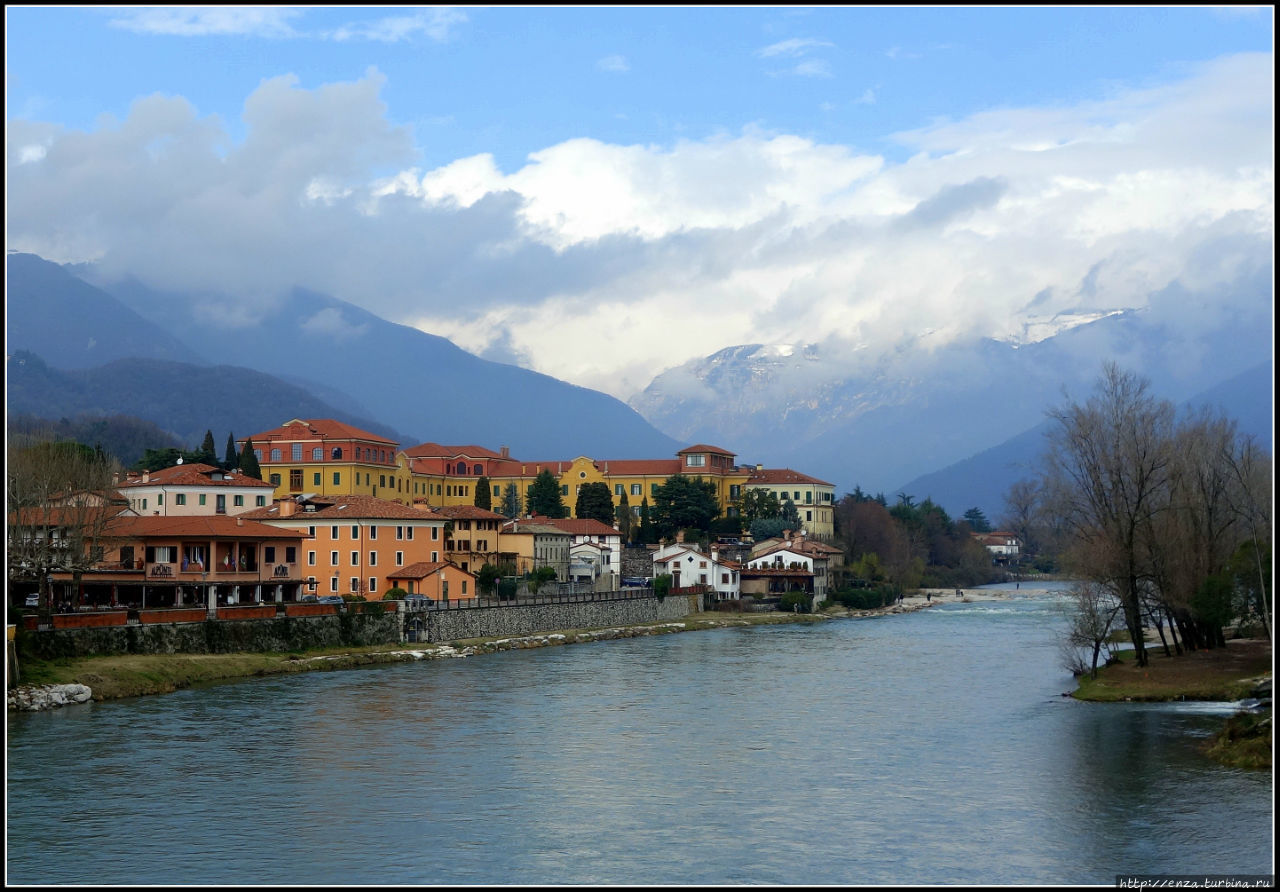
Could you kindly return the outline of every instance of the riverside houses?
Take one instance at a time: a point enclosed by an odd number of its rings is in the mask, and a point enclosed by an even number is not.
[[[108,520],[89,547],[97,559],[77,580],[72,573],[53,573],[54,603],[90,607],[98,606],[163,607],[297,600],[302,584],[299,557],[302,535],[238,517],[224,516],[137,516],[123,512]]]
[[[475,575],[449,562],[419,562],[388,573],[388,585],[404,589],[407,593],[424,595],[438,602],[460,601],[465,602],[476,602],[478,592]]]
[[[471,505],[445,505],[433,509],[420,502],[415,502],[414,508],[445,519],[444,559],[466,571],[474,573],[487,563],[497,566],[501,563],[519,564],[514,553],[504,555],[500,552],[499,533],[506,518],[492,511]]]
[[[357,595],[376,601],[391,587],[389,575],[412,564],[444,561],[444,527],[447,519],[428,509],[414,508],[389,500],[360,495],[288,497],[271,506],[251,512],[244,517],[275,528],[289,530],[305,538],[302,567],[309,593]]]
[[[832,568],[842,562],[842,553],[840,549],[785,531],[782,538],[767,540],[753,548],[751,557],[742,568],[742,587],[744,592],[756,594],[782,594],[794,589],[813,594],[815,604],[826,599],[831,588]]]
[[[139,516],[181,516],[238,515],[268,504],[273,498],[273,488],[270,483],[239,473],[200,463],[175,465],[158,471],[129,472],[123,481],[117,481],[118,490],[128,501],[130,508]]]

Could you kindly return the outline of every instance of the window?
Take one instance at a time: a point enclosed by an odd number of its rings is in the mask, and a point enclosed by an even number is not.
[[[404,526],[396,526],[396,539],[401,541],[404,537]]]
[[[323,453],[324,455],[323,447],[316,447],[312,449],[312,461],[323,461]]]
[[[278,448],[272,448],[270,451],[270,462],[277,462],[281,461],[282,457],[282,451]]]
[[[303,473],[301,469],[290,469],[290,487],[292,491],[301,491],[303,484]]]
[[[568,496],[568,485],[566,484],[560,487],[562,496]]]
[[[295,462],[300,462],[303,458],[303,446],[299,443],[291,444],[291,460]]]
[[[395,562],[396,566],[403,566],[403,551],[396,551],[395,554]]]
[[[233,495],[233,505],[236,507],[244,507],[244,495]]]
[[[215,512],[218,514],[226,514],[226,496],[223,494],[218,494],[215,498]]]
[[[334,593],[338,592],[338,578],[335,576],[330,578],[330,591]]]
[[[369,577],[369,592],[377,592],[377,579],[374,577]]]
[[[414,536],[414,528],[411,526],[407,528],[407,540],[413,540]]]
[[[368,528],[369,538],[372,540],[377,538],[377,525],[372,525]]]
[[[340,484],[340,472],[333,472],[332,477],[334,487],[338,487]]]
[[[339,527],[335,525],[331,527],[330,532],[330,536],[331,540],[337,540],[339,536]]]
[[[308,566],[316,566],[316,551],[308,551]]]
[[[269,478],[269,482],[275,487],[279,487],[281,483],[281,475],[278,473],[272,473]],[[202,504],[204,504],[202,500]]]
[[[812,504],[813,498],[812,500],[812,495],[813,495],[812,491],[805,491],[805,500],[806,504]]]
[[[200,494],[198,497],[198,502],[200,506],[205,506],[207,496],[204,494]],[[277,474],[272,476],[278,476]],[[272,482],[278,482],[278,480]]]
[[[472,472],[474,476],[482,476],[482,470],[481,465],[475,464],[473,467]]]
[[[642,484],[635,483],[637,484],[631,484],[630,491],[631,495],[642,495]]]
[[[142,502],[142,506],[143,510],[147,510],[147,499],[143,497]]]
[[[313,486],[319,487],[321,484],[321,472],[313,472]]]
[[[353,540],[359,538],[359,526],[354,524],[350,526],[351,537]]]
[[[316,527],[313,525],[308,527],[308,534],[311,538],[315,538],[316,532]]]
[[[360,585],[358,577],[350,577],[350,589],[352,593],[358,593]]]
[[[172,546],[147,546],[145,554],[147,563],[172,563],[176,561],[177,557],[177,549]]]
[[[449,584],[447,579],[443,579],[441,584],[442,588],[442,597],[447,600],[448,598]]]
[[[494,485],[492,495],[495,497],[500,497],[500,485]]]
[[[431,551],[431,560],[434,564],[434,562],[438,562],[439,558],[439,552],[435,551]]]
[[[812,511],[807,511],[805,512],[806,516],[806,521],[812,521]]]
[[[333,447],[331,453],[331,460],[340,460],[342,456],[342,451],[341,447]]]
[[[263,453],[261,449],[255,449],[253,450],[256,460],[261,464],[263,457]]]
[[[705,466],[706,456],[699,454],[694,455],[686,455],[686,465],[690,467],[701,467]]]
[[[176,505],[181,506],[186,506],[186,494],[179,493],[175,495],[175,499]]]
[[[651,494],[656,496],[656,494],[659,488],[660,484],[654,483],[650,483],[651,488],[650,490]]]
[[[379,486],[384,487],[386,486],[386,475],[380,475],[379,481]]]
[[[735,500],[740,498],[741,492],[741,485],[735,484],[730,484],[730,498]]]
[[[275,546],[264,546],[264,561],[267,563],[275,563]]]
[[[354,567],[360,563],[360,555],[359,551],[351,551],[351,563]]]
[[[259,507],[265,506],[265,496],[260,495],[255,497],[255,505]],[[311,534],[314,535],[314,532]]]
[[[432,527],[432,540],[435,541],[439,539],[440,527]],[[412,538],[412,536],[409,537]]]
[[[728,573],[721,573],[721,584],[728,584],[729,580]]]
[[[461,594],[466,596],[467,592],[467,582],[464,578],[461,582]]]
[[[292,546],[285,546],[285,561],[291,564],[296,562],[296,547]]]
[[[370,567],[376,566],[377,562],[377,552],[372,550],[369,554],[369,560],[368,562]]]
[[[157,495],[157,505],[163,505],[164,495],[162,492]]]
[[[331,559],[330,557],[331,566],[338,566],[339,562],[339,551],[331,551]]]

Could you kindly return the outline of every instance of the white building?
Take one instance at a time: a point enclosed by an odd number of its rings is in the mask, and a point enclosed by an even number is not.
[[[272,504],[274,488],[271,484],[234,471],[225,471],[205,463],[180,464],[154,472],[129,472],[125,480],[116,484],[121,495],[128,499],[130,508],[140,516],[234,516]]]

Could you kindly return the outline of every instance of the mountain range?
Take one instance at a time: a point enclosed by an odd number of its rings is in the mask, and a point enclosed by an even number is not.
[[[469,354],[443,338],[381,319],[350,303],[301,288],[260,302],[249,318],[222,295],[161,292],[130,278],[107,280],[93,265],[61,266],[25,253],[7,257],[9,410],[48,417],[82,412],[127,413],[149,420],[194,446],[206,429],[248,434],[296,417],[333,417],[410,444],[428,441],[510,447],[512,454],[531,461],[589,456],[601,459],[668,457],[693,442],[711,443],[735,452],[740,462],[797,469],[834,484],[838,495],[852,489],[929,497],[957,515],[975,505],[996,518],[1009,484],[1025,473],[1041,447],[1046,409],[1087,394],[1107,358],[1149,378],[1156,394],[1180,402],[1197,398],[1220,406],[1271,447],[1271,268],[1256,268],[1219,297],[1174,283],[1153,296],[1144,310],[1121,310],[1095,301],[1047,317],[1025,316],[1015,336],[938,340],[925,334],[890,345],[851,345],[825,339],[802,345],[740,345],[665,371],[627,405],[605,394]]]

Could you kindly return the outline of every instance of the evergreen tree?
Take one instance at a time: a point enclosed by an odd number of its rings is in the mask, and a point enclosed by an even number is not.
[[[491,510],[492,506],[492,495],[490,479],[486,476],[481,476],[476,483],[473,505],[486,510]]]
[[[505,516],[513,519],[519,517],[522,512],[522,502],[518,487],[515,483],[508,483],[503,491],[501,513]]]
[[[654,532],[650,514],[649,504],[646,496],[642,500],[639,531],[639,540],[644,543],[651,542],[654,538]]]
[[[624,490],[620,498],[620,503],[616,511],[617,521],[616,525],[621,535],[621,541],[626,544],[631,542],[635,528],[627,494]]]
[[[199,452],[201,456],[200,462],[216,466],[217,462],[216,447],[212,432],[208,430],[205,436]]]
[[[984,533],[992,531],[990,523],[982,510],[978,507],[972,507],[965,512],[963,516],[964,520],[968,522],[971,528],[975,532]]]
[[[663,537],[673,535],[679,529],[693,529],[706,533],[711,523],[720,512],[714,484],[699,477],[694,478],[677,474],[669,477],[655,492],[655,508],[658,531]]]
[[[801,524],[800,516],[798,509],[789,496],[785,496],[782,501],[780,516],[786,525],[785,528],[795,531],[799,531]]]
[[[237,468],[239,464],[238,455],[235,449],[235,443],[233,433],[229,433],[226,443],[224,454],[223,468],[227,470],[233,470]]]
[[[528,509],[531,514],[554,518],[563,518],[568,516],[568,510],[563,501],[560,486],[549,470],[543,469],[537,476],[529,488],[527,497]]]
[[[240,454],[239,465],[239,469],[243,475],[257,479],[262,479],[262,474],[259,463],[253,450],[251,441],[247,439]]]
[[[601,482],[583,484],[579,489],[575,510],[575,517],[596,519],[607,525],[612,526],[614,521],[614,507],[608,484]]]

